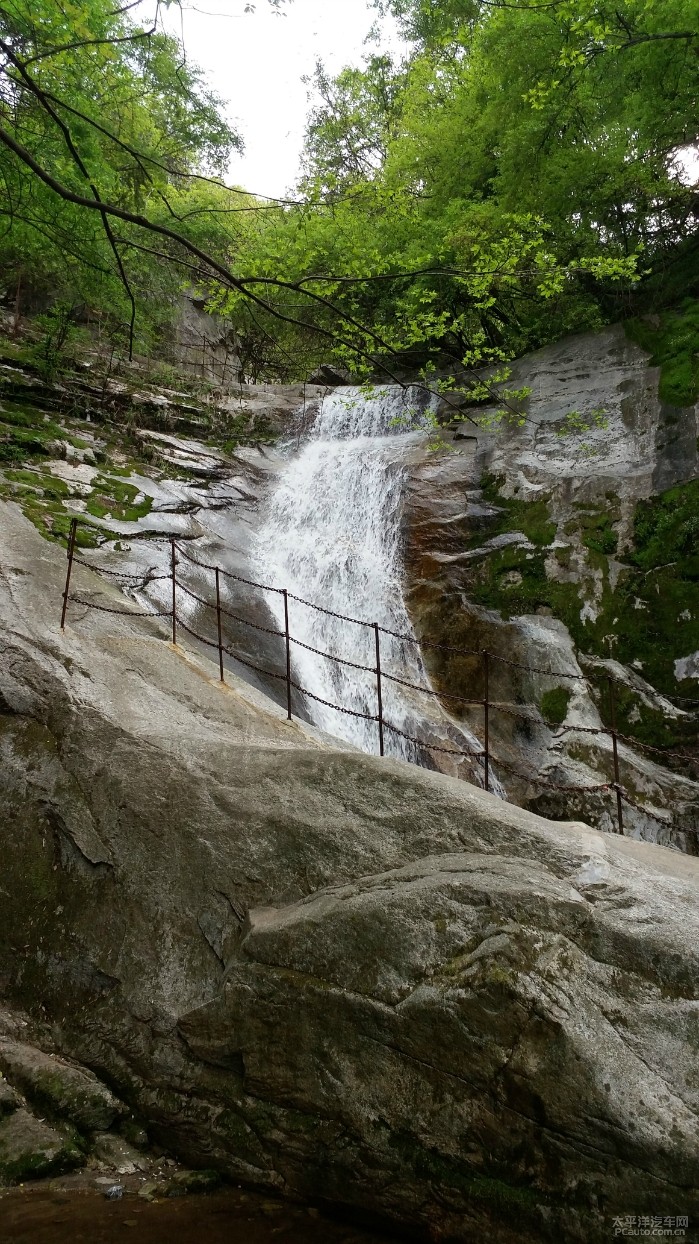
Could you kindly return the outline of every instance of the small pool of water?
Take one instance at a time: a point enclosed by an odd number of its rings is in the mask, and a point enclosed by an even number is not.
[[[132,1193],[112,1202],[102,1194],[91,1190],[56,1190],[44,1188],[19,1188],[0,1195],[0,1241],[4,1244],[277,1244],[375,1244],[384,1244],[399,1238],[361,1229],[332,1219],[318,1211],[233,1188],[211,1194],[164,1199],[149,1203]]]

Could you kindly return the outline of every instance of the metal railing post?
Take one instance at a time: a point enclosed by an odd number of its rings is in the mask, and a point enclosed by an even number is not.
[[[65,622],[72,569],[78,522],[77,517],[71,520],[67,549],[67,557],[68,561],[61,617],[61,629],[65,629]]]
[[[384,757],[384,740],[382,694],[381,669],[380,646],[380,631],[379,624],[374,624],[375,639],[377,690],[379,740],[380,757]]]
[[[220,681],[225,683],[224,672],[223,652],[222,637],[221,604],[220,597],[220,574],[218,566],[215,570],[216,590],[217,631],[218,635],[219,664],[220,670]]]
[[[484,789],[489,792],[489,771],[490,763],[489,740],[489,663],[490,655],[488,651],[483,651],[484,703]]]
[[[177,626],[176,603],[176,550],[175,537],[171,537],[171,565],[172,587],[172,642],[175,646],[177,642]]]
[[[608,675],[608,683],[611,730],[613,753],[614,771],[617,807],[618,828],[620,835],[624,833],[621,789],[616,726],[616,705],[613,679]]]
[[[283,589],[285,624],[286,662],[287,709],[287,716],[289,721],[292,721],[291,686],[291,661],[290,638],[289,621],[288,598],[288,591]]]

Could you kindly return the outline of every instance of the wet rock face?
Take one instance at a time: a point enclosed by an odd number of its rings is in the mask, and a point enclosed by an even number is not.
[[[617,813],[607,792],[559,792],[531,783],[536,775],[560,786],[595,786],[614,780],[610,737],[582,732],[611,726],[608,675],[615,677],[617,725],[628,741],[620,745],[621,779],[633,801],[624,808],[624,832],[698,852],[697,707],[674,697],[699,698],[693,663],[699,644],[695,531],[699,529],[698,411],[672,409],[658,399],[658,373],[618,327],[564,341],[515,364],[509,385],[530,388],[525,422],[488,428],[462,423],[445,432],[451,451],[429,455],[413,468],[404,511],[406,597],[417,634],[424,641],[474,653],[423,652],[435,686],[446,694],[484,697],[483,649],[490,652],[491,740],[502,765],[495,768],[511,799],[555,817],[582,816],[602,829],[615,830]],[[449,705],[482,738],[483,711]],[[663,761],[663,749],[677,758]]]
[[[581,824],[556,824],[439,774],[337,748],[249,697],[239,682],[221,691],[216,670],[104,614],[62,634],[43,622],[39,602],[59,590],[64,563],[12,510],[4,509],[1,539],[0,820],[6,899],[0,906],[0,976],[6,993],[31,1008],[40,1000],[61,1059],[83,1063],[145,1122],[150,1136],[188,1162],[258,1185],[377,1214],[439,1240],[489,1239],[498,1244],[595,1244],[609,1239],[615,1213],[699,1215],[696,1059],[699,962],[699,862],[655,846],[602,836]],[[28,1043],[17,1031],[9,1031],[9,1046]]]
[[[108,1129],[120,1117],[126,1114],[125,1108],[96,1077],[83,1069],[22,1043],[0,1038],[0,1069],[13,1085],[51,1113],[67,1119],[79,1127],[91,1131]]]

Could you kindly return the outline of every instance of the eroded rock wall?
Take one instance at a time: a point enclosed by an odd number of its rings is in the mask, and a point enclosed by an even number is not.
[[[699,851],[699,788],[696,777],[699,684],[694,666],[699,645],[699,485],[697,408],[671,408],[658,397],[658,369],[648,367],[646,354],[616,327],[555,344],[515,364],[509,386],[532,391],[518,416],[498,421],[496,409],[468,411],[481,425],[464,421],[444,431],[450,448],[428,456],[414,468],[404,514],[408,605],[419,637],[431,643],[490,652],[493,748],[504,764],[499,774],[511,798],[554,816],[582,815],[603,829],[616,829],[616,807],[608,792],[558,791],[531,783],[535,776],[558,786],[589,787],[614,780],[610,737],[588,732],[611,726],[608,676],[614,677],[618,728],[627,738],[620,745],[621,779],[630,797],[624,808],[624,831],[693,852]],[[483,697],[482,657],[424,649],[434,684],[448,694]],[[482,711],[466,710],[465,717],[482,734]]]

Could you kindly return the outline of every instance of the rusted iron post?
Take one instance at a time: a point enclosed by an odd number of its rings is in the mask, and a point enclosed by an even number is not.
[[[217,622],[218,641],[220,676],[220,681],[225,683],[224,672],[222,633],[221,606],[220,593],[220,574],[218,566],[215,570],[216,590],[216,600]]]
[[[623,822],[623,813],[617,740],[616,721],[616,705],[613,679],[608,675],[608,681],[610,716],[611,732],[613,752],[614,772],[617,806],[618,832],[623,835],[624,831]]]
[[[288,602],[288,593],[285,588],[283,591],[284,605],[285,625],[286,661],[287,710],[288,721],[292,721],[291,686],[291,657]]]
[[[489,768],[490,764],[489,745],[489,652],[484,650],[483,655],[484,703],[484,787],[487,792],[489,789]]]
[[[69,592],[77,530],[77,517],[71,520],[67,549],[67,557],[68,561],[61,617],[61,629],[65,629],[65,622]]]
[[[177,642],[177,626],[176,603],[176,546],[174,535],[171,539],[171,566],[172,588],[172,642],[175,646]]]
[[[384,757],[384,740],[383,717],[382,694],[381,667],[380,644],[380,631],[379,624],[374,623],[375,640],[376,662],[377,694],[378,710],[379,743],[380,757]]]

